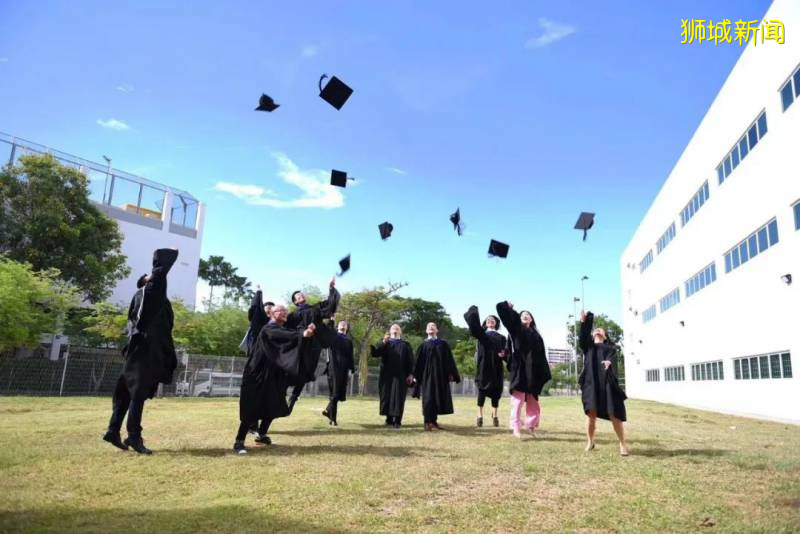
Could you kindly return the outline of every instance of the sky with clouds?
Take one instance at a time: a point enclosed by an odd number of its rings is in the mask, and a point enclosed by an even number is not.
[[[189,191],[208,205],[202,255],[221,254],[273,297],[307,283],[324,287],[343,255],[352,253],[353,269],[338,283],[345,291],[401,280],[409,283],[403,294],[441,301],[458,323],[469,304],[478,304],[485,315],[502,298],[533,311],[549,346],[564,346],[564,325],[586,274],[586,304],[593,311],[620,318],[619,258],[626,244],[741,52],[739,45],[680,45],[681,18],[759,20],[769,6],[766,0],[643,2],[481,2],[447,1],[290,3],[197,1],[189,10],[181,3],[146,1],[108,3],[85,0],[77,10],[69,3],[0,2],[0,130],[96,161],[109,154],[117,168]],[[341,78],[356,91],[340,112],[318,98],[318,79],[323,72]],[[572,227],[580,211],[596,211],[598,220],[585,243]],[[346,171],[356,179],[343,190],[326,186],[331,167]],[[511,244],[508,260],[489,259],[486,253],[491,237]],[[282,106],[272,114],[253,112],[262,91]],[[458,238],[447,218],[459,206],[467,228]],[[388,241],[379,240],[377,225],[387,219],[396,229]]]

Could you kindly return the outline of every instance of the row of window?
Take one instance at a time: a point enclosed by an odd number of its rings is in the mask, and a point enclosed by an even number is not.
[[[734,376],[736,380],[766,379],[784,379],[793,377],[790,352],[768,354],[738,358],[733,359],[734,369]],[[691,381],[724,381],[723,360],[717,360],[701,363],[691,364]],[[679,366],[665,367],[664,372],[665,381],[684,381],[684,365]],[[660,369],[646,370],[646,382],[660,382]]]
[[[724,380],[723,363],[720,359],[719,361],[704,362],[696,364],[692,364],[691,368],[693,381]]]
[[[656,308],[654,304],[647,309],[642,313],[643,322],[646,323],[655,318],[656,316]]]
[[[759,379],[767,379],[792,378],[792,371],[790,353],[787,352],[739,358],[734,360],[734,371],[736,380]]]
[[[684,374],[684,366],[677,366],[675,367],[668,367],[664,369],[665,373],[665,381],[682,381],[685,379]]]
[[[776,219],[772,220],[758,229],[727,252],[724,254],[726,273],[737,268],[764,251],[768,248],[778,243],[778,229]]]
[[[739,164],[764,136],[767,132],[767,125],[766,112],[762,112],[758,117],[748,128],[745,133],[733,147],[717,168],[718,183],[722,184]]]
[[[679,288],[676,288],[660,299],[660,312],[663,313],[680,302],[680,293]]]
[[[672,240],[676,234],[676,229],[674,221],[657,241],[657,252],[660,254],[663,250]]]
[[[793,74],[780,90],[783,112],[793,103],[796,98],[800,98],[800,67],[798,67]]]
[[[694,217],[694,216],[709,198],[710,195],[708,183],[707,180],[693,196],[681,212],[681,217],[682,227],[686,225],[690,219]]]
[[[644,257],[639,263],[640,273],[645,271],[650,265],[652,263],[653,259],[652,249],[648,251],[648,252]]]
[[[707,266],[688,280],[685,283],[685,293],[687,298],[699,291],[703,289],[707,286],[716,281],[716,272],[715,263],[713,262]]]

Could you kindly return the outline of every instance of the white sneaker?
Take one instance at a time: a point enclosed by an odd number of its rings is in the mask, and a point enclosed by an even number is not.
[[[513,430],[513,436],[516,438],[521,439],[522,435],[520,431],[518,429],[514,429],[516,430]]]

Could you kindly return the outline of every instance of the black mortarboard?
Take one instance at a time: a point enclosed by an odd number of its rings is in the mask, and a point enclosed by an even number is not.
[[[493,239],[490,241],[490,245],[488,253],[491,256],[506,258],[510,247],[506,244]]]
[[[331,172],[331,176],[330,185],[345,188],[348,180],[355,180],[351,177],[347,177],[347,172],[333,169]]]
[[[588,230],[591,229],[594,223],[594,213],[585,212],[581,212],[579,218],[574,227],[575,229],[584,230],[583,238],[584,242],[586,239]]]
[[[257,111],[262,111],[271,112],[278,108],[280,105],[275,103],[273,99],[266,94],[262,94],[259,100],[259,104],[257,108],[254,109]]]
[[[322,98],[332,106],[338,110],[340,110],[352,93],[354,91],[343,82],[335,76],[332,76],[327,84],[323,88],[322,81],[328,77],[327,74],[323,74],[320,78],[319,82],[320,96]]]
[[[450,220],[458,234],[460,236],[462,235],[463,227],[462,222],[461,224],[460,208],[457,208],[456,212],[450,215]]]
[[[350,269],[350,259],[351,257],[349,253],[346,257],[342,258],[339,262],[339,264],[341,271],[337,276],[341,276]]]
[[[383,241],[390,237],[393,230],[393,225],[387,221],[379,225],[380,236]]]

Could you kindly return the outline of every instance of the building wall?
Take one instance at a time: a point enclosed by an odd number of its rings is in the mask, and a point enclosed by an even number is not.
[[[797,152],[800,147],[800,101],[783,111],[779,90],[800,63],[800,40],[786,39],[785,45],[771,41],[748,44],[650,208],[620,259],[624,324],[626,335],[626,381],[628,396],[726,412],[800,422],[800,382],[800,330],[795,312],[800,301],[800,231],[796,231],[792,207],[800,198],[800,168],[797,164]],[[733,358],[777,352],[790,351],[794,378],[735,380]],[[773,217],[777,220],[779,242],[733,271],[725,273],[724,253]],[[716,167],[759,114],[766,110],[768,132],[722,184],[718,183]],[[800,28],[800,1],[776,0],[763,18],[781,20],[787,29]],[[725,380],[692,381],[690,364],[722,359]],[[688,298],[684,282],[713,261],[717,280]],[[710,198],[682,228],[680,211],[707,179]],[[680,303],[661,313],[658,301],[676,287],[680,289]],[[677,235],[659,255],[655,243],[673,221]],[[664,381],[665,367],[685,365],[684,381]],[[640,274],[639,263],[650,248],[654,259],[649,268]],[[641,313],[655,303],[657,316],[645,324]],[[661,369],[659,382],[646,382],[646,370]],[[792,272],[795,282],[789,286],[779,277]]]
[[[153,251],[159,248],[178,248],[179,256],[168,277],[168,294],[170,299],[183,301],[190,308],[194,308],[203,233],[205,205],[199,204],[195,232],[187,231],[192,229],[170,229],[170,209],[164,209],[161,222],[128,213],[122,213],[116,208],[97,203],[98,208],[115,220],[124,236],[122,251],[127,257],[127,263],[131,270],[130,276],[118,282],[109,301],[127,306],[136,289],[136,281],[141,275],[151,272]],[[164,206],[171,206],[173,193],[168,191]]]

